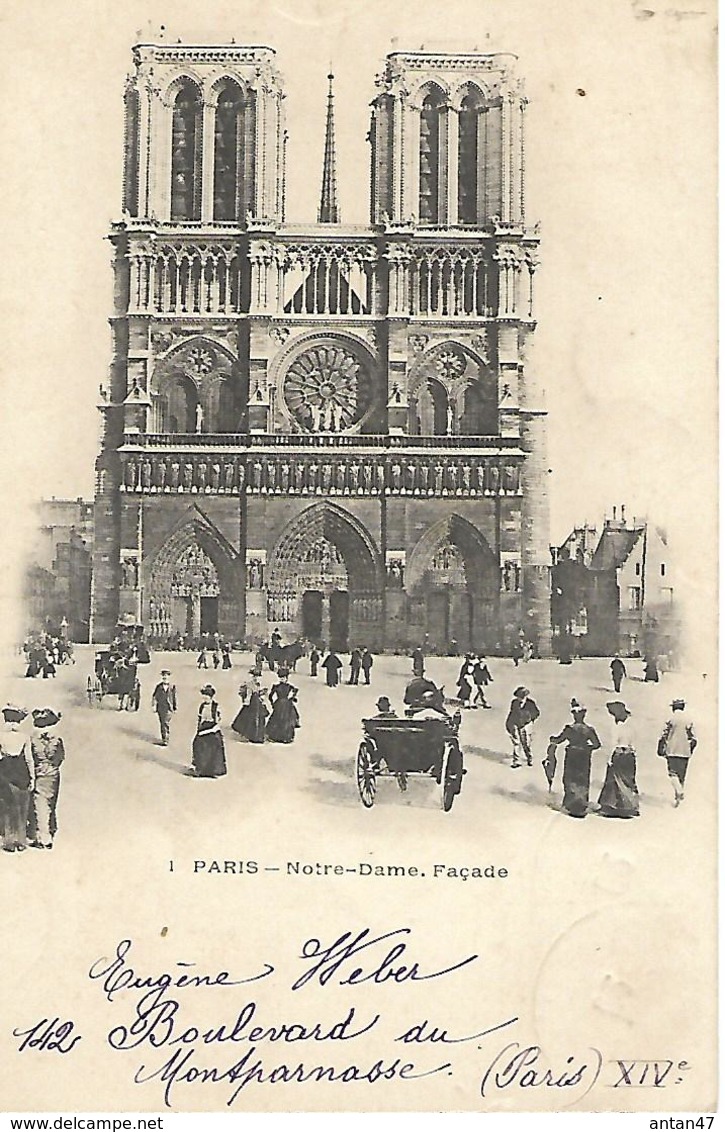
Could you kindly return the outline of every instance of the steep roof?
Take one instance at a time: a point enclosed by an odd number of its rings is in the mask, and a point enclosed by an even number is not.
[[[593,556],[591,565],[593,569],[604,570],[621,567],[626,561],[643,533],[644,528],[632,529],[617,527],[605,526]]]

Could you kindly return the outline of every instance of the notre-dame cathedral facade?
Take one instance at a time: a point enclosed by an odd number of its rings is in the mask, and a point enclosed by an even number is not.
[[[387,57],[371,107],[370,226],[346,226],[338,217],[331,85],[318,222],[304,225],[286,220],[284,88],[273,50],[257,46],[137,45],[125,94],[123,217],[111,229],[115,277],[114,344],[109,385],[102,390],[103,440],[97,464],[92,636],[108,641],[118,620],[141,621],[155,638],[217,630],[231,639],[304,636],[342,650],[352,644],[383,650],[421,645],[432,651],[504,648],[521,629],[546,653],[549,642],[549,548],[545,409],[542,384],[526,365],[534,323],[533,291],[539,236],[525,221],[525,100],[513,55],[394,53]]]

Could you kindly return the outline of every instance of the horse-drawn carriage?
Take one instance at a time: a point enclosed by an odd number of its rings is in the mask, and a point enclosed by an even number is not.
[[[101,704],[105,695],[114,695],[119,697],[119,709],[139,711],[141,699],[141,686],[137,674],[137,663],[122,657],[115,656],[110,650],[96,652],[93,674],[88,676],[87,685],[87,694],[89,705]]]
[[[413,718],[381,717],[362,720],[364,736],[358,750],[356,765],[357,786],[363,805],[368,808],[374,804],[378,778],[392,777],[396,779],[399,789],[405,792],[410,775],[432,777],[440,787],[442,808],[449,812],[456,796],[460,792],[464,773],[463,758],[458,738],[460,715],[435,718]]]

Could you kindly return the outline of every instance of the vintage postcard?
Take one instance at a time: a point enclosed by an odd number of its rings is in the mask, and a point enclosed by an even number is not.
[[[4,11],[4,240],[2,681],[0,711],[0,889],[5,990],[0,1041],[0,1094],[5,1113],[389,1112],[694,1114],[706,1124],[717,1103],[717,517],[715,169],[716,5],[704,0],[680,10],[661,0],[507,0],[352,4],[305,0],[51,5],[34,0]]]

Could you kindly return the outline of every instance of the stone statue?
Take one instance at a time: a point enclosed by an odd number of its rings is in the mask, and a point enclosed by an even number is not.
[[[234,474],[235,466],[233,462],[227,462],[224,467],[224,490],[229,492],[233,490],[234,482]]]
[[[329,492],[331,487],[332,475],[332,466],[330,463],[326,463],[322,469],[322,487],[324,492]]]
[[[337,489],[341,494],[344,493],[346,486],[346,466],[344,462],[340,461],[337,465],[336,471],[337,475]]]
[[[137,466],[135,460],[129,460],[126,465],[125,473],[125,479],[126,487],[131,490],[134,490],[136,486],[137,470]]]
[[[197,434],[202,432],[203,428],[204,414],[202,403],[198,402],[195,409],[195,431]]]
[[[197,483],[199,491],[202,492],[206,490],[207,484],[207,462],[203,460],[197,464]]]
[[[221,481],[221,465],[217,462],[213,462],[211,469],[211,484],[212,490],[216,492],[219,490]]]
[[[148,489],[151,487],[152,475],[152,465],[150,459],[144,459],[141,466],[141,481],[143,489]]]
[[[183,477],[183,485],[185,491],[190,491],[193,485],[194,466],[190,461],[184,464]]]
[[[170,472],[170,485],[173,490],[179,490],[180,465],[179,462],[172,460]]]

